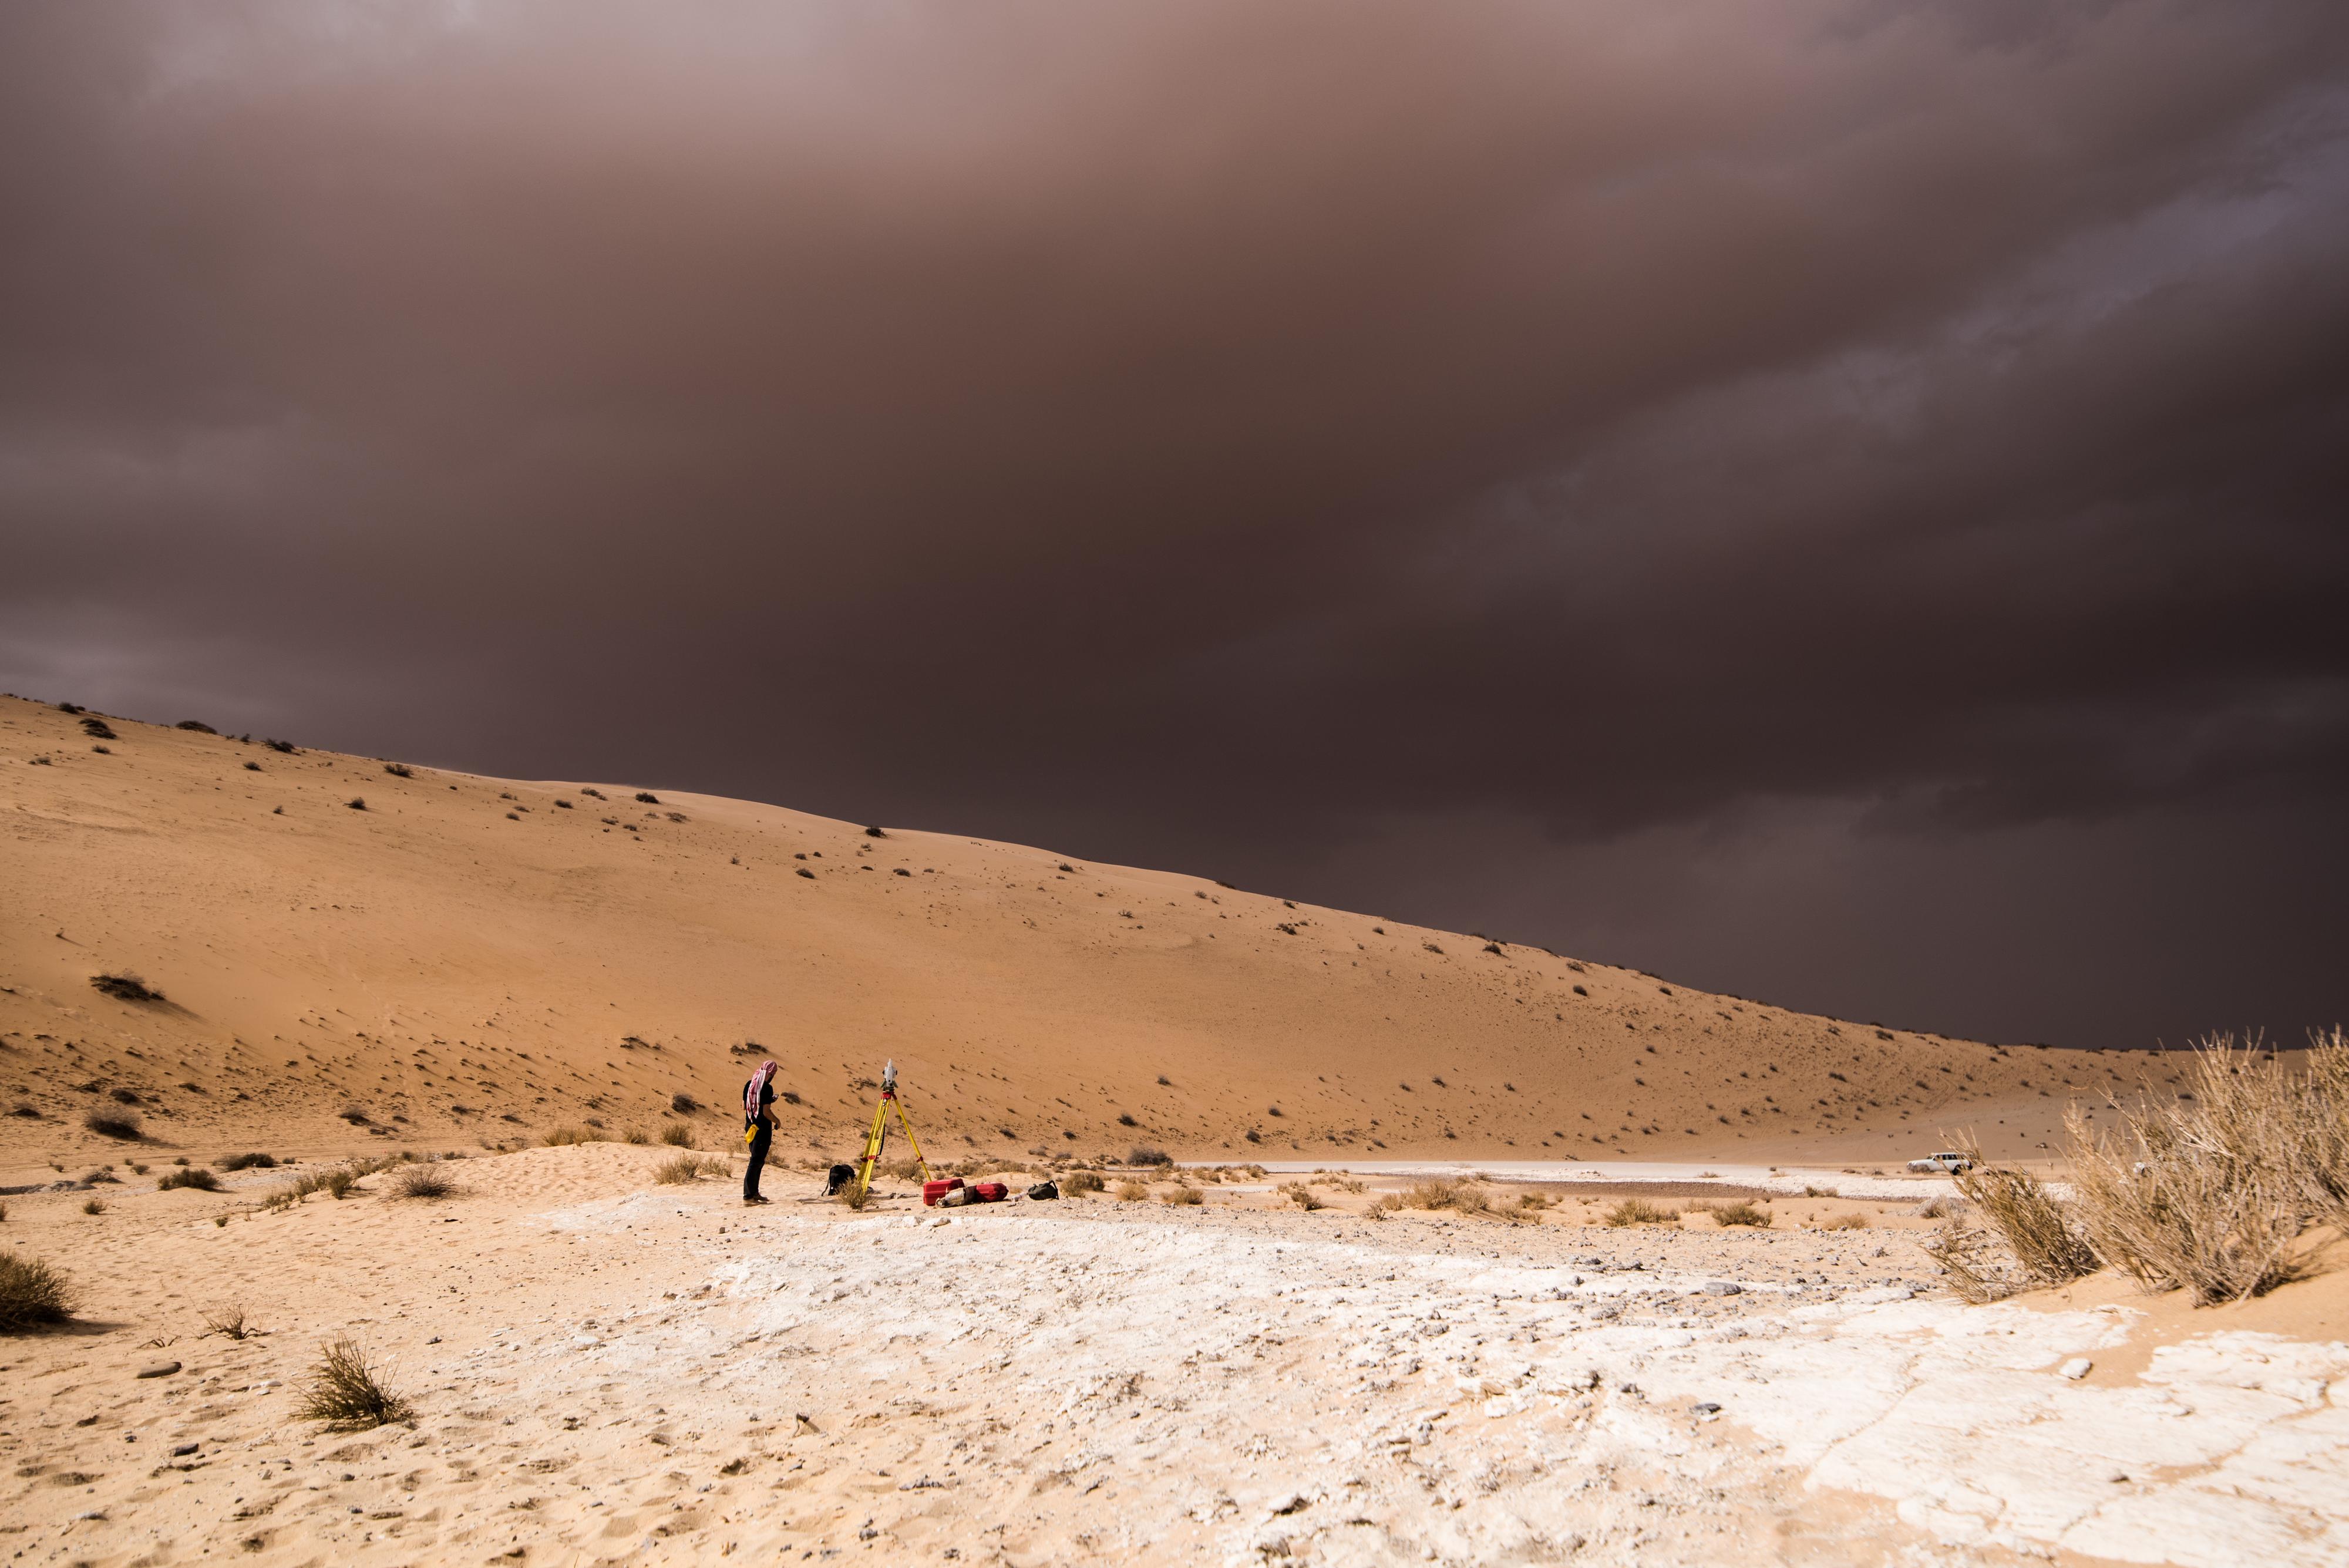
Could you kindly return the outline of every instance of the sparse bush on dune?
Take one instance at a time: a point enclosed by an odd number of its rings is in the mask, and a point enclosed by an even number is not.
[[[1634,1197],[1623,1199],[1609,1210],[1604,1219],[1605,1224],[1611,1228],[1622,1228],[1640,1224],[1677,1222],[1682,1211]]]
[[[585,1144],[600,1140],[592,1128],[577,1125],[566,1125],[552,1128],[543,1135],[543,1141],[545,1146],[557,1147]]]
[[[167,1172],[158,1180],[158,1189],[191,1189],[217,1192],[221,1184],[212,1171],[201,1168],[190,1168]]]
[[[457,1190],[456,1185],[443,1170],[431,1164],[418,1163],[403,1166],[390,1182],[390,1192],[396,1199],[437,1199],[453,1195]]]
[[[662,1127],[658,1139],[664,1145],[687,1148],[694,1147],[694,1135],[690,1127],[681,1123],[668,1123]]]
[[[1966,1220],[1951,1220],[1921,1245],[1961,1299],[1978,1303],[2000,1299],[2033,1286],[2062,1283],[2095,1271],[2098,1257],[2063,1206],[2029,1172],[1984,1165],[1977,1142],[1961,1138],[1952,1145],[1974,1163],[1953,1178],[1969,1206],[1987,1222],[1988,1231]]]
[[[1292,1182],[1282,1185],[1278,1191],[1298,1207],[1309,1212],[1320,1210],[1326,1206],[1306,1183]]]
[[[203,1310],[202,1318],[207,1333],[218,1334],[234,1341],[243,1341],[258,1332],[252,1324],[245,1308],[241,1303],[230,1303],[216,1305]]]
[[[652,1140],[651,1137],[643,1127],[631,1126],[624,1134],[624,1142],[632,1145],[648,1145]]]
[[[344,1337],[323,1345],[319,1363],[313,1368],[299,1413],[304,1418],[321,1421],[339,1429],[370,1428],[407,1420],[411,1413],[409,1403],[388,1386],[361,1345],[353,1338]]]
[[[39,1324],[64,1322],[71,1315],[72,1292],[67,1275],[45,1262],[0,1251],[0,1332],[16,1333]]]
[[[1828,1217],[1820,1222],[1819,1228],[1825,1230],[1850,1230],[1866,1229],[1868,1223],[1865,1215],[1857,1211],[1846,1211]]]
[[[1146,1198],[1149,1190],[1147,1185],[1141,1182],[1129,1180],[1119,1183],[1113,1195],[1121,1201],[1137,1201]]]
[[[1767,1229],[1772,1223],[1772,1216],[1768,1210],[1749,1200],[1740,1199],[1720,1205],[1712,1211],[1715,1221],[1723,1227],[1735,1226]]]
[[[105,1137],[129,1141],[139,1141],[142,1136],[140,1121],[136,1116],[122,1113],[91,1112],[84,1116],[83,1125],[89,1131]]]
[[[682,1092],[672,1095],[671,1108],[677,1115],[688,1116],[696,1113],[701,1108],[697,1099],[691,1095]]]
[[[1478,1185],[1444,1179],[1436,1179],[1416,1183],[1403,1189],[1391,1207],[1405,1207],[1426,1210],[1450,1210],[1468,1216],[1492,1212],[1491,1196],[1487,1190]]]
[[[273,1168],[278,1164],[274,1156],[257,1151],[224,1156],[213,1162],[215,1168],[224,1172],[233,1172],[250,1168]]]
[[[1172,1206],[1196,1206],[1204,1204],[1204,1194],[1195,1187],[1185,1185],[1175,1187],[1162,1195],[1162,1201]]]
[[[1125,1162],[1129,1167],[1143,1168],[1162,1168],[1173,1165],[1173,1159],[1163,1151],[1149,1146],[1136,1146],[1129,1151]]]
[[[82,1212],[87,1215],[93,1216],[100,1215],[107,1211],[108,1206],[102,1199],[89,1198],[81,1206]]]
[[[1069,1172],[1059,1183],[1063,1194],[1079,1195],[1104,1190],[1105,1182],[1102,1175],[1094,1170],[1082,1169]]]
[[[696,1180],[704,1175],[722,1176],[728,1174],[730,1168],[725,1159],[691,1154],[680,1154],[657,1166],[654,1175],[657,1184],[681,1184]]]
[[[119,973],[102,973],[91,976],[89,984],[103,994],[118,1000],[137,1002],[159,1002],[166,1000],[162,992],[147,985],[137,974],[126,971]]]

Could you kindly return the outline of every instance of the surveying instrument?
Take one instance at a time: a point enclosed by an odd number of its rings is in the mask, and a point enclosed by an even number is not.
[[[892,1110],[922,1170],[926,1183],[932,1174],[896,1094],[896,1075],[893,1058],[885,1064],[880,1085],[880,1098],[869,1130],[849,1202],[852,1208],[862,1206],[878,1158],[884,1150],[888,1135],[888,1118]]]

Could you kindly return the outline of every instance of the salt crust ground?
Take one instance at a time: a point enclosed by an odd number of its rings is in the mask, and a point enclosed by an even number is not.
[[[316,1199],[288,1214],[210,1223],[254,1194],[140,1194],[98,1222],[46,1198],[12,1207],[8,1231],[74,1267],[98,1295],[83,1330],[0,1343],[0,1438],[12,1475],[0,1543],[24,1563],[706,1562],[729,1557],[936,1562],[2007,1563],[2019,1557],[2216,1564],[2349,1562],[2349,1346],[2222,1330],[2161,1345],[2127,1386],[2067,1379],[2058,1368],[2120,1348],[2139,1314],[2128,1306],[1967,1308],[1913,1289],[1776,1284],[1794,1247],[1842,1245],[1834,1236],[1641,1232],[1251,1210],[1222,1192],[1200,1210],[1073,1200],[944,1216],[782,1204],[747,1216],[718,1184],[647,1188],[648,1152],[599,1147],[460,1164],[472,1193],[446,1205]],[[323,1334],[349,1325],[392,1358],[419,1408],[416,1426],[338,1437],[295,1420],[290,1386]],[[197,1303],[240,1293],[274,1334],[237,1344],[191,1333]],[[1704,1291],[1771,1251],[1737,1295]],[[139,1364],[181,1359],[174,1376],[137,1380]]]

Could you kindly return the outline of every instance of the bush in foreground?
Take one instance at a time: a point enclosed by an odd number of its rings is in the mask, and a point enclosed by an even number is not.
[[[436,1199],[452,1196],[458,1189],[456,1184],[440,1169],[431,1164],[417,1163],[402,1166],[390,1180],[389,1189],[392,1196],[398,1199]]]
[[[0,1332],[16,1333],[38,1324],[64,1322],[71,1315],[72,1293],[67,1276],[47,1262],[0,1251]]]
[[[1640,1224],[1677,1222],[1681,1216],[1680,1210],[1664,1207],[1637,1197],[1623,1199],[1613,1207],[1605,1217],[1605,1223],[1611,1228],[1622,1228]]]
[[[207,1191],[218,1191],[222,1184],[212,1170],[201,1168],[189,1168],[168,1172],[158,1180],[158,1189],[191,1189]]]

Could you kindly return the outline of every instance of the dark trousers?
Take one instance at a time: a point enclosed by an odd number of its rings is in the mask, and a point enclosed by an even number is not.
[[[743,1184],[743,1195],[746,1199],[759,1198],[761,1173],[771,1146],[773,1132],[772,1123],[761,1122],[755,1135],[749,1145],[750,1156]]]

